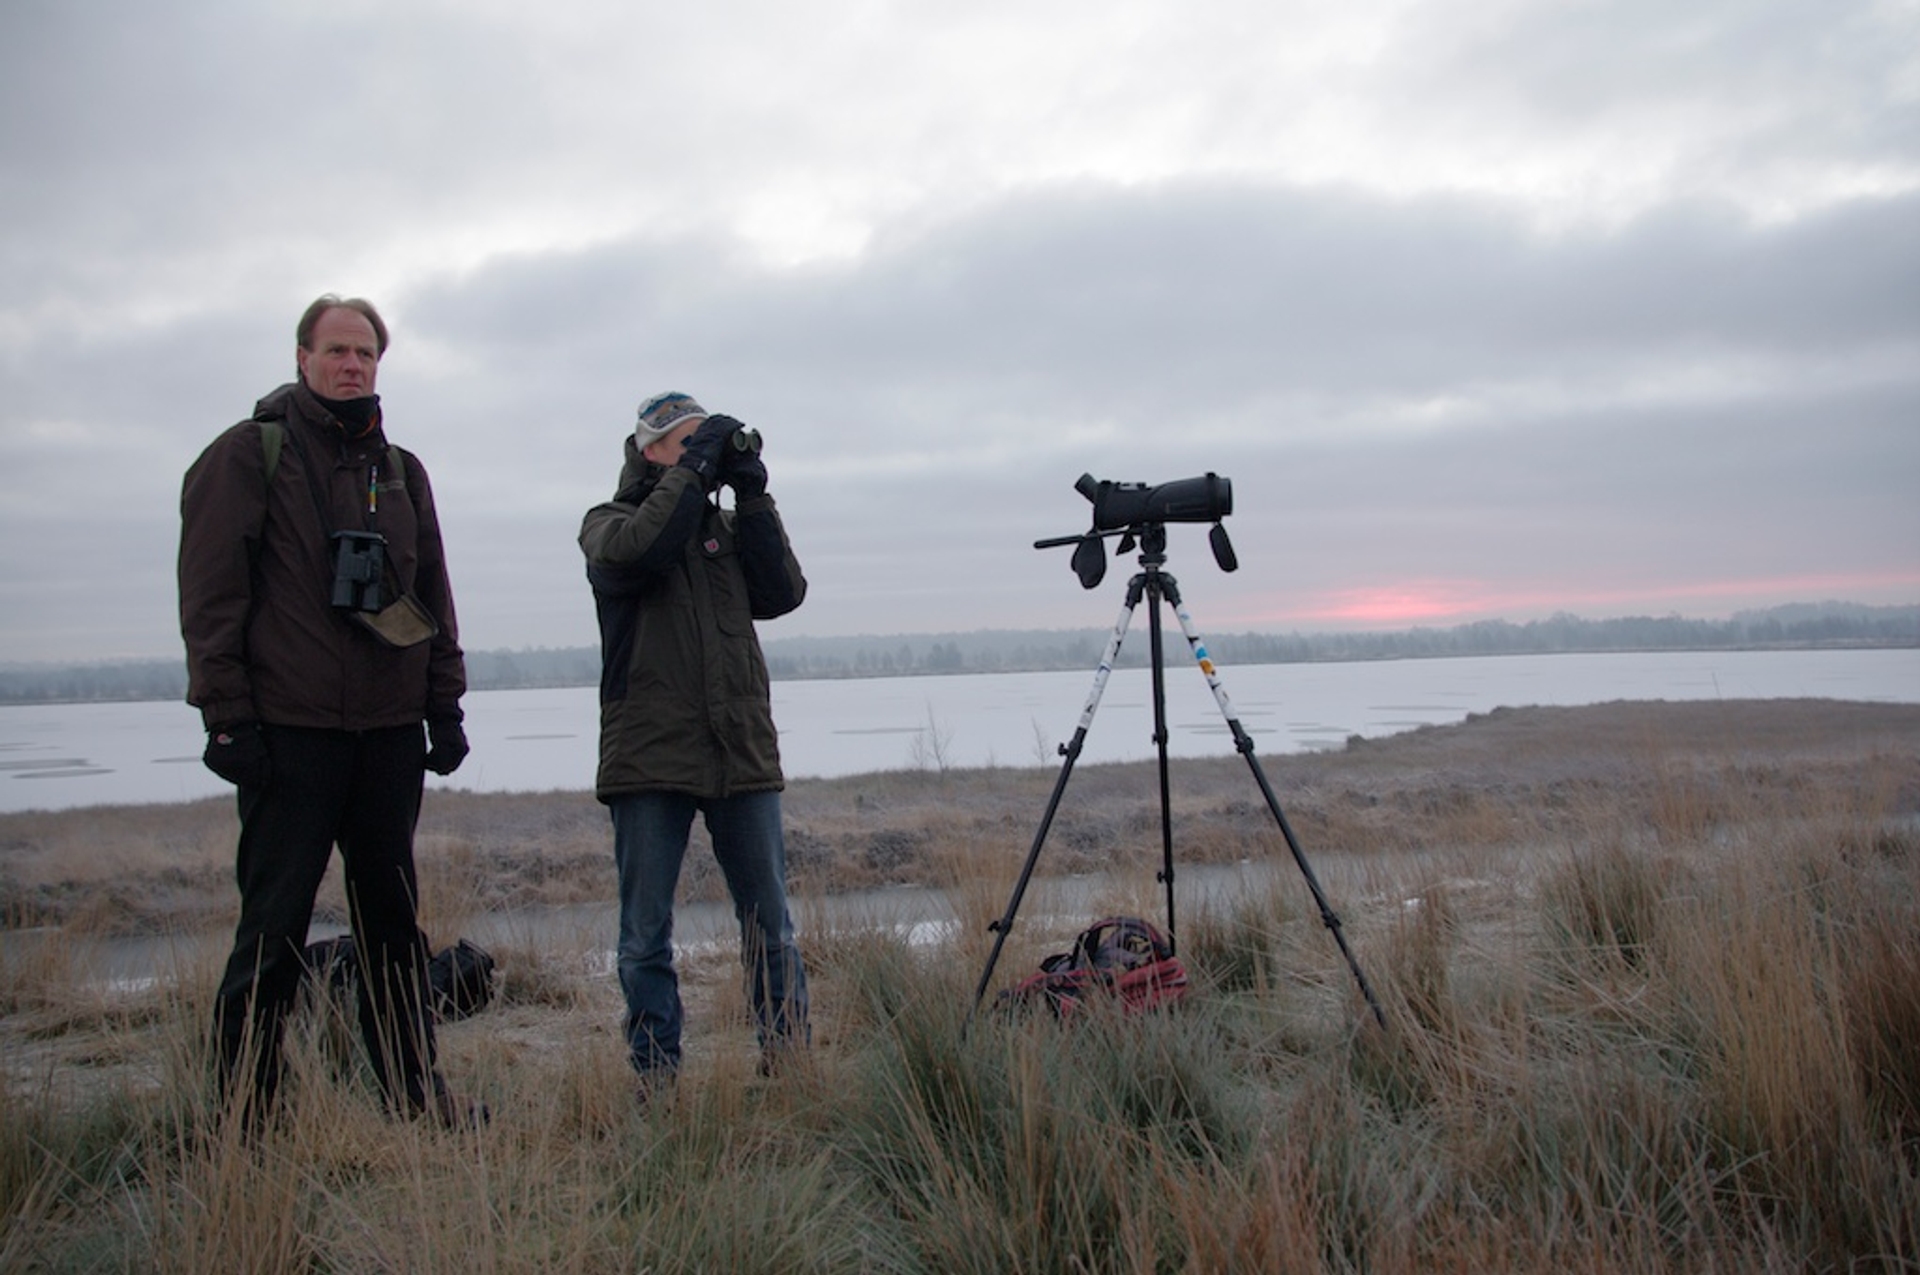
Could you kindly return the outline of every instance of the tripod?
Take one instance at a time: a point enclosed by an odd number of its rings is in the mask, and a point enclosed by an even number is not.
[[[1148,602],[1154,734],[1157,755],[1162,864],[1156,878],[1165,886],[1168,941],[1177,950],[1173,850],[1163,656],[1163,633],[1159,604],[1163,599],[1172,605],[1188,644],[1228,726],[1238,752],[1244,756],[1317,905],[1322,923],[1329,929],[1379,1026],[1386,1026],[1384,1012],[1348,944],[1338,915],[1332,910],[1255,755],[1253,742],[1238,720],[1205,647],[1181,601],[1176,579],[1163,570],[1166,560],[1166,532],[1163,524],[1150,523],[1129,529],[1121,550],[1138,538],[1140,571],[1129,580],[1125,601],[1095,675],[1093,684],[1071,740],[1059,747],[1064,760],[1041,821],[1004,914],[988,928],[997,935],[978,983],[969,1022],[983,999],[1083,745],[1136,608],[1144,597]],[[1078,537],[1042,542],[1037,547],[1074,542]]]

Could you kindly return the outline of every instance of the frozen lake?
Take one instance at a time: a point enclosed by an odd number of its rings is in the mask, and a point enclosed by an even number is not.
[[[1446,724],[1501,706],[1572,705],[1627,699],[1676,700],[1802,697],[1920,703],[1920,650],[1904,650],[1586,654],[1221,667],[1218,674],[1236,714],[1264,756],[1340,745],[1351,735],[1378,737],[1426,724]],[[950,766],[1058,767],[1057,747],[1072,737],[1094,683],[1092,668],[1082,671],[775,682],[772,689],[786,770],[794,778]],[[232,791],[200,766],[202,734],[196,713],[178,702],[0,707],[0,811],[188,800]],[[489,792],[591,788],[597,757],[597,691],[584,688],[474,692],[465,701],[473,753],[459,772],[433,785]],[[1144,669],[1113,672],[1089,731],[1080,764],[1152,757],[1151,677]],[[1225,721],[1197,667],[1182,661],[1166,671],[1169,750],[1175,757],[1232,753]]]

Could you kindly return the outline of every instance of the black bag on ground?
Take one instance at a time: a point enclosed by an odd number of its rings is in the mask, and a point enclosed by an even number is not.
[[[443,949],[431,958],[428,969],[429,991],[433,1009],[441,1021],[455,1021],[467,1018],[485,1009],[492,999],[495,960],[486,950],[466,939],[461,939],[454,946]]]
[[[350,1009],[353,1004],[359,973],[358,957],[351,934],[310,942],[304,950],[304,963],[314,994],[330,996],[343,1007]]]
[[[494,957],[478,945],[463,939],[433,955],[428,962],[428,996],[431,1009],[438,1021],[458,1021],[478,1013],[490,1004],[493,992]],[[330,996],[345,1010],[352,1006],[359,974],[358,955],[351,934],[309,943],[304,951],[305,963],[316,992]]]

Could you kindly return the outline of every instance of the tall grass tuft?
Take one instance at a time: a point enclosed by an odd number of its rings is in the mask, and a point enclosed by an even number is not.
[[[1542,919],[1547,929],[1547,942],[1564,964],[1566,976],[1576,979],[1590,974],[1641,970],[1663,934],[1668,903],[1679,887],[1682,873],[1673,860],[1635,852],[1609,835],[1597,844],[1574,849],[1561,867],[1542,884]]]

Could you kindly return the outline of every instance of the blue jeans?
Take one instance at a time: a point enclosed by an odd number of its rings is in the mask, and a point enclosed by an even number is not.
[[[677,1069],[680,1062],[683,1009],[673,962],[672,931],[674,898],[695,811],[702,814],[740,926],[742,966],[763,1052],[804,1044],[808,1042],[806,978],[786,901],[784,840],[779,792],[767,791],[710,800],[677,793],[649,793],[617,798],[611,802],[621,913],[617,968],[626,1002],[625,1028],[633,1065],[643,1076]]]

